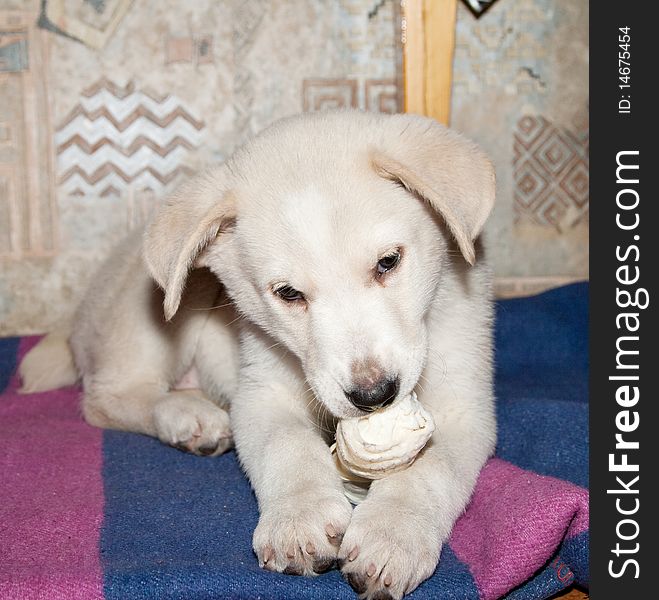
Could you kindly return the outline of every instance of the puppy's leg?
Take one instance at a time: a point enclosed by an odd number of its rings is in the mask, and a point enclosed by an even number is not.
[[[117,390],[94,384],[87,386],[82,404],[83,415],[89,423],[96,426],[140,433],[156,437],[166,444],[200,455],[220,455],[233,445],[228,413],[206,398],[200,390],[184,390],[168,392],[164,386],[149,384],[138,384]]]
[[[239,456],[256,493],[260,510],[259,522],[253,537],[253,547],[261,566],[269,570],[298,575],[312,575],[329,569],[334,563],[341,540],[350,520],[351,507],[344,495],[327,445],[292,405],[289,388],[266,385],[244,394],[232,404],[232,420]]]
[[[250,362],[241,370],[239,391],[231,406],[231,417],[238,454],[257,496],[261,514],[253,539],[253,547],[261,566],[269,570],[299,575],[314,575],[333,566],[341,540],[350,520],[352,509],[345,496],[328,447],[310,418],[304,398],[305,385],[295,365],[268,356],[267,346],[259,345],[253,340],[245,340],[245,353]]]
[[[165,443],[200,454],[219,454],[231,446],[228,414],[210,400],[218,400],[214,391],[222,386],[205,386],[202,380],[203,392],[197,389],[170,391],[203,351],[215,357],[218,363],[210,376],[222,377],[221,360],[227,357],[228,367],[226,376],[231,383],[235,378],[230,333],[220,334],[228,316],[222,321],[223,312],[212,309],[217,304],[219,284],[213,275],[201,268],[190,275],[179,313],[168,323],[163,318],[163,293],[148,275],[141,259],[140,236],[135,233],[103,264],[76,313],[73,330],[69,341],[85,391],[81,408],[86,420],[94,425],[156,436]],[[203,337],[204,328],[213,323],[215,337]]]
[[[212,308],[209,312],[209,317],[198,335],[193,363],[197,369],[200,386],[211,400],[223,406],[228,405],[236,393],[237,386],[239,355],[239,344],[238,333],[233,323],[239,320],[239,316],[225,296],[221,296],[216,301],[217,308]]]
[[[460,516],[469,500],[479,472],[493,448],[494,440],[494,418],[486,412],[467,410],[460,412],[453,412],[438,419],[438,430],[430,443],[409,469],[373,482],[366,500],[356,508],[340,549],[339,558],[344,560],[343,572],[354,589],[366,598],[397,599],[410,592],[433,573],[437,565],[443,543],[447,541],[455,521]]]

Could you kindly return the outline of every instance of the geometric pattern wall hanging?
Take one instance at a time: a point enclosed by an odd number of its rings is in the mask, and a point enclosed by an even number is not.
[[[80,41],[93,48],[99,49],[103,47],[112,35],[120,22],[128,11],[133,0],[41,0],[42,12],[39,21],[39,26],[58,33],[63,33]]]
[[[56,255],[58,245],[57,208],[54,191],[50,118],[50,104],[47,85],[48,55],[45,34],[35,26],[36,15],[29,11],[0,11],[0,258],[20,259],[28,256],[41,257]]]
[[[304,112],[308,112],[344,108],[358,108],[375,112],[392,113],[398,112],[398,89],[395,79],[346,78],[341,79],[309,78],[303,80],[302,103]]]
[[[357,91],[357,81],[354,79],[305,79],[303,82],[303,88],[302,92],[303,100],[303,108],[304,112],[309,112],[342,108],[357,108],[358,104]]]
[[[177,36],[170,34],[166,37],[165,46],[165,64],[168,65],[174,63],[195,63],[196,65],[213,64],[213,35],[187,36]]]
[[[55,140],[60,188],[70,195],[100,195],[118,194],[128,189],[142,189],[160,193],[182,173],[188,174],[192,171],[184,163],[187,153],[201,144],[204,123],[193,115],[176,97],[169,95],[160,97],[142,90],[136,90],[133,81],[121,88],[104,78],[83,92],[79,102],[57,128]]]
[[[399,95],[396,81],[391,79],[366,79],[364,87],[364,109],[368,111],[386,113],[394,113],[398,112],[398,107]]]
[[[556,127],[542,116],[526,115],[518,121],[513,143],[513,162],[515,186],[514,205],[516,223],[527,222],[549,227],[561,232],[587,220],[589,209],[589,196],[588,129],[576,132]]]

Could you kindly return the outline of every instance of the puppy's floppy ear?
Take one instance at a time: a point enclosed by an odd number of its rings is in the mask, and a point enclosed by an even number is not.
[[[383,177],[400,183],[409,190],[425,199],[435,211],[441,215],[452,233],[465,259],[473,265],[475,261],[474,241],[480,233],[493,206],[495,198],[495,176],[492,164],[485,154],[476,145],[460,135],[427,118],[411,115],[397,115],[393,118],[395,126],[387,131],[376,148],[372,150],[371,161],[377,173]]]
[[[227,190],[226,176],[222,166],[191,179],[173,194],[157,212],[145,231],[143,250],[144,260],[152,276],[165,292],[164,311],[166,319],[170,320],[177,312],[188,274],[202,252],[221,232],[231,228],[235,224],[236,208],[232,193]]]

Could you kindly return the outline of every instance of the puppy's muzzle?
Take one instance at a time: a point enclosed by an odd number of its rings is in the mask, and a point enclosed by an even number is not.
[[[368,387],[356,387],[349,391],[345,392],[346,396],[355,407],[361,410],[369,412],[373,411],[379,408],[387,406],[393,402],[398,393],[400,384],[397,376],[395,379],[389,378],[383,378]]]

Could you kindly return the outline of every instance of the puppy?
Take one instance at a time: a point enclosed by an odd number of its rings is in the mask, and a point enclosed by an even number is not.
[[[402,598],[432,574],[455,521],[466,507],[480,470],[494,449],[496,430],[492,387],[491,278],[477,240],[495,200],[493,165],[475,145],[429,119],[418,116],[331,112],[298,116],[278,122],[245,145],[229,161],[194,178],[164,203],[144,232],[134,233],[101,267],[74,318],[72,331],[51,334],[27,356],[21,367],[25,392],[83,379],[83,415],[93,425],[149,434],[165,443],[202,455],[218,455],[234,444],[256,494],[261,514],[252,542],[261,567],[274,571],[312,576],[338,561],[351,586],[365,598]],[[358,416],[408,395],[413,389],[438,426],[429,444],[409,469],[373,482],[367,499],[353,510],[346,499],[328,448],[337,419]],[[175,383],[193,366],[198,376],[198,389],[176,390]],[[67,337],[73,357],[63,349]]]

